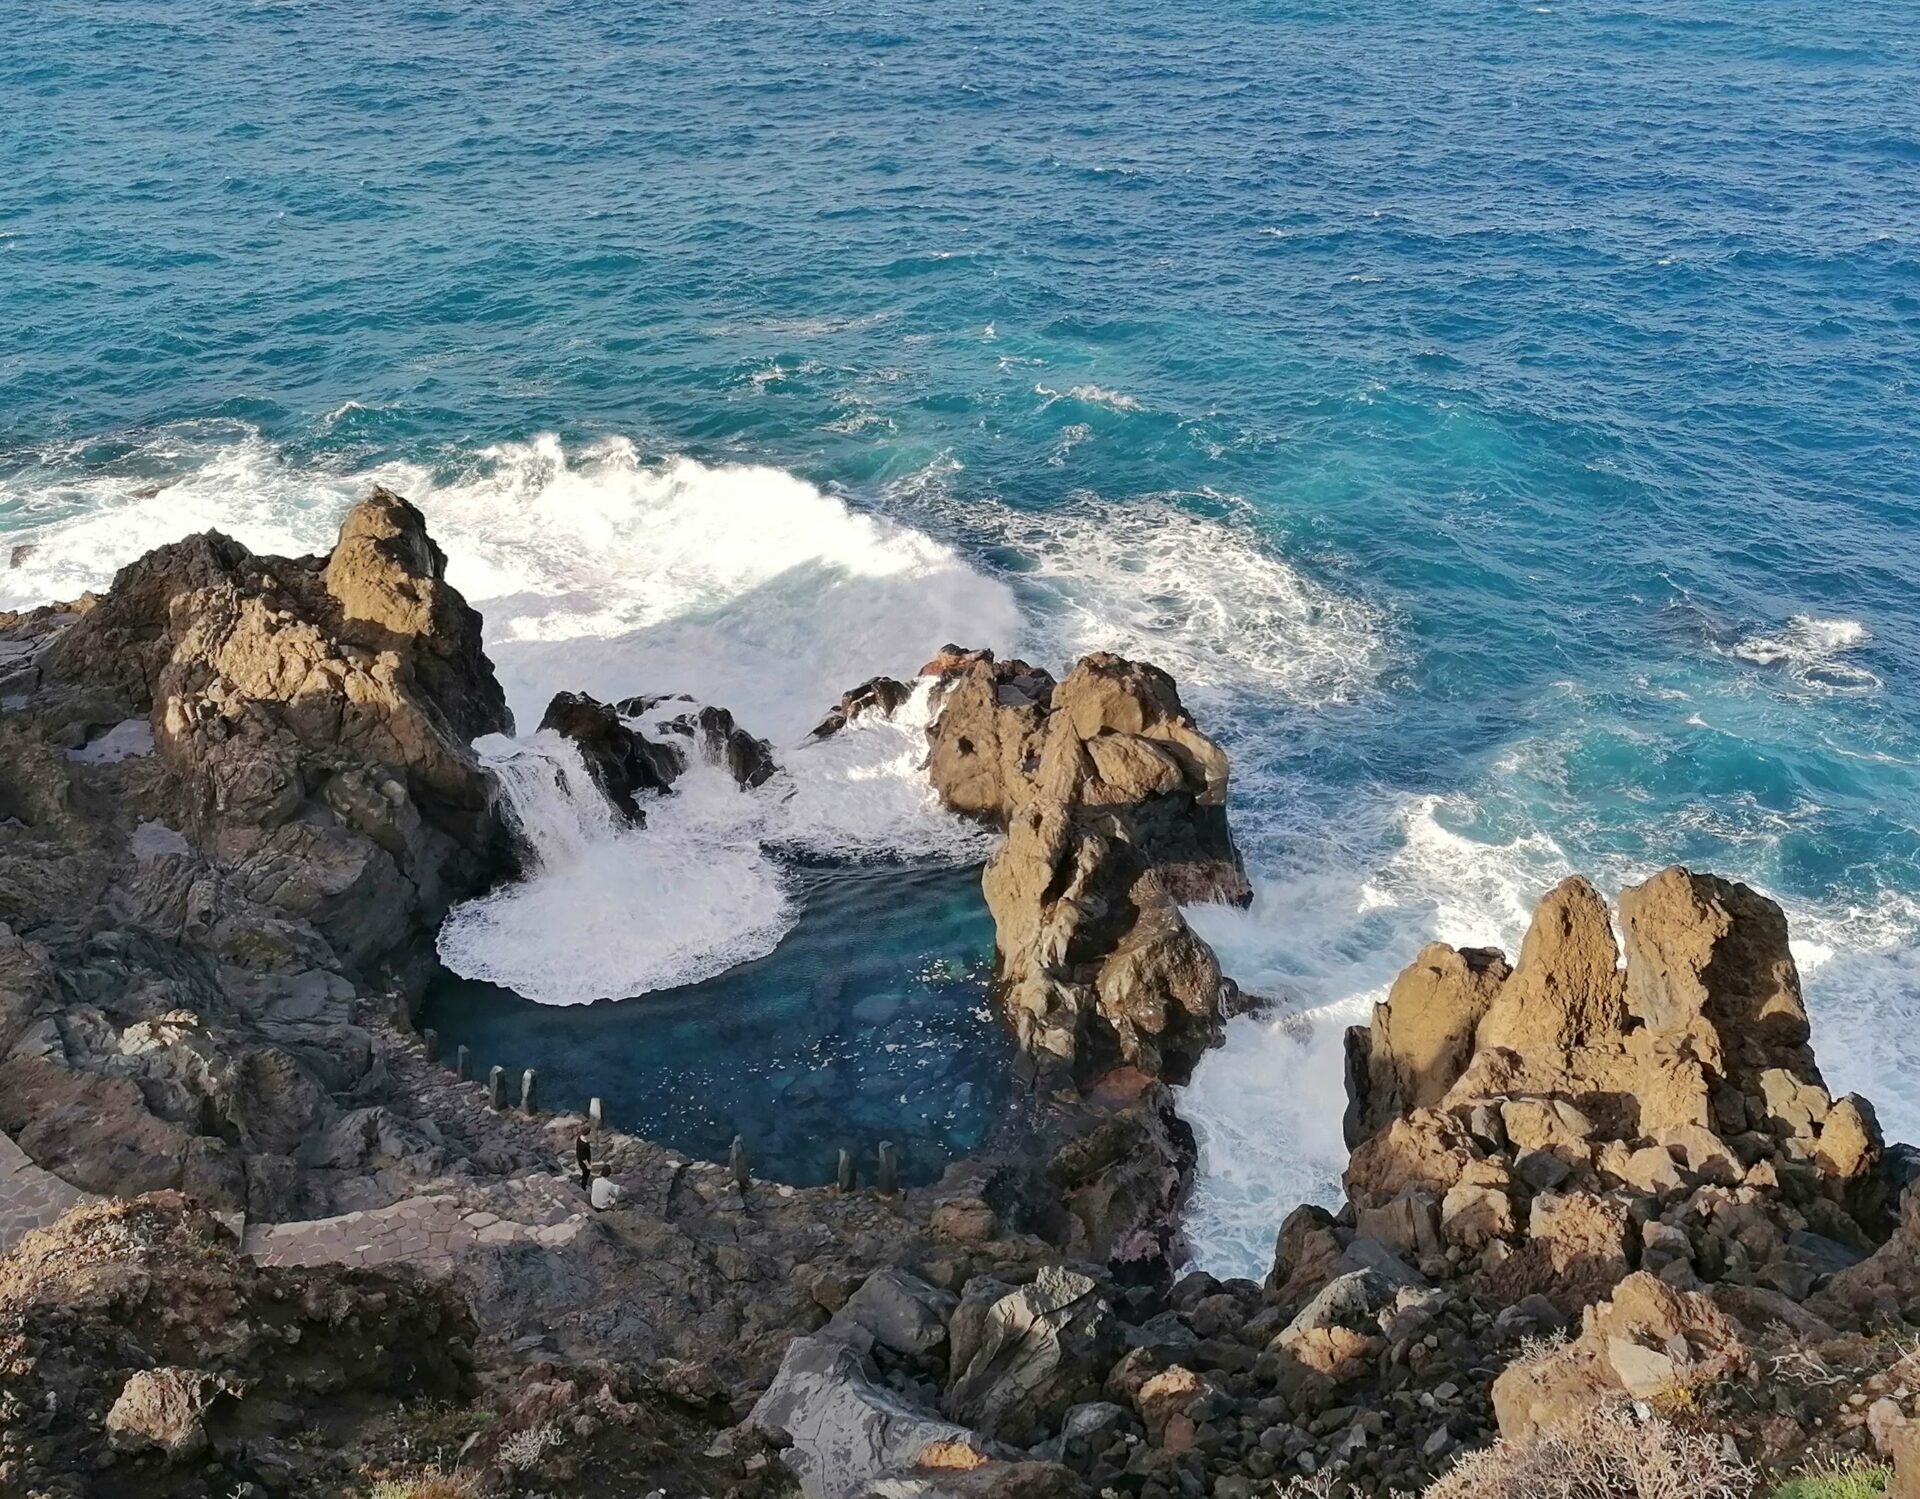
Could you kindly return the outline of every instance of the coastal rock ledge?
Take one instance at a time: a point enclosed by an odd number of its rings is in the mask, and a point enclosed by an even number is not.
[[[0,741],[0,1129],[73,1186],[103,1194],[183,1187],[218,1209],[277,1219],[365,1204],[447,1164],[442,1144],[395,1112],[378,1009],[398,1010],[432,964],[432,936],[451,903],[484,890],[506,866],[507,842],[471,738],[513,727],[481,638],[481,617],[444,581],[445,559],[410,503],[380,489],[349,511],[330,555],[292,559],[259,556],[217,532],[166,545],[121,570],[106,595],[0,619],[9,667]],[[398,1176],[377,1186],[375,1161]]]
[[[1547,1475],[1581,1472],[1604,1499],[1651,1491],[1755,1499],[1805,1465],[1888,1458],[1920,1486],[1920,1208],[1912,1150],[1885,1142],[1867,1101],[1831,1092],[1817,1066],[1781,909],[1748,886],[1673,868],[1607,902],[1582,879],[1547,893],[1518,954],[1430,945],[1348,1040],[1345,1202],[1286,1214],[1264,1282],[1185,1272],[1179,1221],[1196,1154],[1175,1095],[1240,1001],[1182,908],[1250,896],[1225,815],[1230,766],[1156,667],[1095,653],[1064,675],[952,647],[927,664],[925,688],[875,677],[844,695],[815,736],[851,732],[930,693],[927,774],[942,803],[1005,834],[982,879],[996,931],[995,1004],[1019,1044],[1020,1095],[1003,1132],[928,1188],[796,1189],[673,1153],[604,1122],[507,1106],[433,1056],[409,1023],[445,910],[514,873],[512,842],[472,739],[512,729],[479,629],[412,505],[381,490],[350,511],[328,556],[264,558],[214,533],[164,547],[122,571],[108,594],[0,620],[0,1130],[0,1492],[40,1499],[254,1499],[381,1492],[439,1499],[704,1494],[713,1499],[1385,1499],[1534,1499]],[[635,815],[701,755],[755,795],[780,794],[771,749],[717,708],[561,696],[550,717]],[[591,1212],[570,1169],[579,1129],[627,1196],[618,1211]]]

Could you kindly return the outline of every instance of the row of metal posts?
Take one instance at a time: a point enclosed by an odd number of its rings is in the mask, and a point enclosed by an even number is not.
[[[885,1197],[899,1192],[899,1156],[894,1142],[884,1141],[878,1145],[875,1189]],[[752,1181],[749,1151],[743,1137],[736,1135],[729,1150],[728,1169],[736,1185],[743,1193]],[[857,1155],[846,1147],[838,1149],[834,1177],[836,1188],[845,1195],[856,1191],[858,1183]],[[510,1106],[507,1069],[496,1064],[489,1069],[486,1081],[489,1104],[499,1112]],[[538,1113],[538,1070],[529,1067],[520,1073],[518,1107],[527,1114]],[[463,1043],[456,1048],[453,1070],[460,1081],[471,1080],[470,1048]],[[604,1127],[604,1107],[601,1097],[590,1099],[586,1116],[595,1135]],[[426,1059],[430,1064],[439,1060],[439,1034],[431,1028],[422,1031]]]

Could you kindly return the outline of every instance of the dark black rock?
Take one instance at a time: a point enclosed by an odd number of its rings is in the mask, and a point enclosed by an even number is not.
[[[628,822],[644,826],[644,815],[636,798],[641,791],[666,792],[685,767],[685,758],[675,747],[651,742],[624,723],[615,708],[582,693],[561,692],[551,700],[539,725],[575,742],[596,785]]]

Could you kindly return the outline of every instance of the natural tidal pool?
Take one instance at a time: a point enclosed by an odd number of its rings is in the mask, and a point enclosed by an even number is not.
[[[805,869],[791,877],[802,915],[773,952],[699,983],[633,998],[582,1005],[539,1005],[503,987],[442,972],[428,992],[419,1024],[439,1031],[444,1056],[463,1043],[478,1077],[493,1065],[539,1069],[542,1104],[556,1110],[583,1110],[591,1096],[603,1098],[609,1124],[701,1158],[723,1160],[735,1135],[746,1138],[756,1174],[800,1186],[826,1183],[840,1147],[856,1150],[868,1181],[880,1141],[896,1143],[908,1183],[931,1182],[948,1162],[979,1147],[1000,1119],[1011,1087],[1012,1043],[988,999],[993,933],[975,869],[889,865]]]

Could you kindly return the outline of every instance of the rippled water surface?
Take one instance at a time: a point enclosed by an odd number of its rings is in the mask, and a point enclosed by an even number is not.
[[[321,547],[345,503],[376,476],[419,498],[476,600],[522,716],[552,690],[703,689],[786,748],[843,686],[960,638],[1059,660],[1099,644],[1161,660],[1235,754],[1234,821],[1262,894],[1251,913],[1201,916],[1235,976],[1308,1016],[1238,1023],[1186,1096],[1206,1144],[1194,1239],[1212,1266],[1257,1266],[1282,1208],[1338,1170],[1337,1034],[1427,937],[1513,944],[1539,891],[1574,868],[1613,887],[1678,858],[1756,882],[1788,905],[1830,1080],[1871,1093],[1892,1131],[1920,1134],[1920,537],[1920,7],[1734,4],[969,4],[348,6],[344,1],[66,0],[0,16],[0,525],[13,545],[0,607],[72,594],[155,541],[215,523],[260,546]],[[963,860],[909,803],[902,754],[795,772],[802,842]]]

